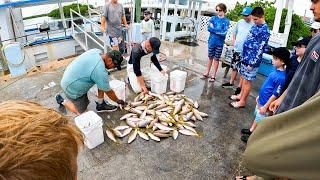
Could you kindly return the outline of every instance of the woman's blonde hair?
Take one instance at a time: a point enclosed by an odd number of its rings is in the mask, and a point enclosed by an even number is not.
[[[47,109],[36,103],[23,101],[8,101],[0,104],[0,179],[75,179],[77,175],[77,157],[79,150],[83,145],[83,136],[79,129],[72,124],[68,118],[51,109]]]

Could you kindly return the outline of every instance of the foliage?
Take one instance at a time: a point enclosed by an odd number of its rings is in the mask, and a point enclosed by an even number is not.
[[[31,19],[40,17],[47,16],[47,14],[40,14],[38,15],[31,16],[27,17],[24,17],[23,20]]]
[[[74,3],[72,4],[67,6],[63,6],[63,10],[65,18],[70,18],[70,9],[74,10],[74,11],[78,12],[78,4]],[[48,15],[50,17],[57,18],[61,18],[60,16],[60,12],[58,7],[57,9],[52,10]],[[88,9],[87,5],[79,4],[81,15],[88,15]],[[78,15],[74,14],[72,15],[76,16]],[[91,5],[90,8],[93,8]]]
[[[276,11],[276,8],[273,6],[274,2],[269,2],[264,0],[262,1],[257,1],[253,3],[249,4],[245,3],[241,5],[238,1],[234,9],[229,11],[226,15],[229,19],[233,21],[237,21],[241,19],[242,18],[241,13],[244,7],[248,6],[255,7],[262,7],[265,11],[265,20],[271,30],[273,28]],[[290,48],[292,47],[292,43],[297,41],[300,37],[309,36],[310,36],[310,31],[307,25],[305,25],[301,18],[297,15],[293,13],[292,20],[292,24],[288,40],[288,44],[287,47]],[[287,13],[287,9],[283,9],[281,20],[279,32],[281,33],[284,32],[286,15]]]

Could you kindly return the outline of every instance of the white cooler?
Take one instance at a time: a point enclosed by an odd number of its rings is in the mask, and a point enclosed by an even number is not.
[[[102,118],[92,111],[88,111],[76,117],[75,120],[76,125],[82,132],[85,136],[85,145],[90,149],[92,149],[104,142],[103,128],[102,127],[103,123]]]
[[[187,72],[182,71],[178,70],[177,70],[170,72],[170,90],[174,92],[180,93],[181,92],[185,89],[185,85],[187,76]]]

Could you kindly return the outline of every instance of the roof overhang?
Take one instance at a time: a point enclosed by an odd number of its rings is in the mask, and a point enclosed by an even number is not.
[[[68,2],[73,2],[77,0],[20,0],[18,1],[14,1],[2,3],[0,3],[0,8],[10,8],[8,7],[16,8],[20,8],[34,6],[49,4],[54,4]]]

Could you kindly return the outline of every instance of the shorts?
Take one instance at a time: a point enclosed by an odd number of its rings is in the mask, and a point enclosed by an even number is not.
[[[255,117],[255,121],[258,122],[259,122],[266,117],[268,117],[268,113],[264,114],[260,114],[258,106],[258,104],[255,108],[254,113]]]
[[[244,77],[243,78],[249,81],[251,81],[255,79],[256,79],[257,73],[259,68],[253,68],[252,71],[248,71],[247,69],[247,65],[241,62],[240,61],[240,66],[239,70],[240,74]]]
[[[216,60],[220,60],[223,48],[223,46],[214,46],[212,47],[208,46],[208,57]]]
[[[238,52],[234,52],[233,55],[231,62],[231,68],[234,70],[239,70],[240,66],[241,54]]]
[[[73,99],[69,97],[64,93],[63,94],[66,98],[67,99],[73,103],[77,109],[79,113],[82,113],[86,111],[88,106],[90,102],[88,98],[88,96],[89,95],[85,94],[82,96],[76,99]]]

